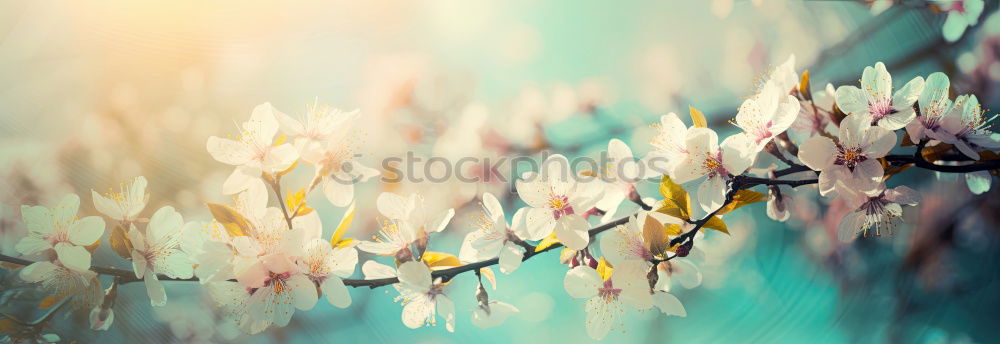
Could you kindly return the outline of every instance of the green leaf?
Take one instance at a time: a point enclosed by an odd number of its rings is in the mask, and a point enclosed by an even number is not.
[[[540,252],[553,245],[560,242],[559,241],[556,237],[554,232],[548,236],[541,240],[539,244],[535,247],[535,252]]]
[[[699,110],[689,105],[689,112],[692,119],[693,126],[701,128],[707,128],[707,121],[703,113]]]
[[[731,212],[731,211],[746,205],[759,202],[766,201],[767,197],[766,194],[750,190],[739,190],[734,196],[733,201],[727,204],[719,210],[716,214],[721,215]]]
[[[233,208],[226,205],[213,203],[206,203],[213,217],[226,229],[230,236],[246,236],[251,227],[250,222]]]
[[[680,185],[672,181],[669,176],[664,175],[661,180],[659,190],[665,201],[666,207],[672,206],[680,209],[680,216],[675,216],[686,219],[690,219],[690,197],[684,188]]]
[[[717,216],[713,216],[712,218],[707,221],[703,227],[707,229],[713,229],[724,233],[729,234],[728,229],[725,223],[721,218]]]

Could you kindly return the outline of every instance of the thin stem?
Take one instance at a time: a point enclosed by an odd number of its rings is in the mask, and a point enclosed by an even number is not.
[[[284,202],[284,198],[282,195],[280,185],[280,177],[276,176],[272,178],[263,178],[267,180],[277,197],[278,203],[282,212],[287,225],[289,229],[292,229],[292,217],[290,217],[287,209]]]

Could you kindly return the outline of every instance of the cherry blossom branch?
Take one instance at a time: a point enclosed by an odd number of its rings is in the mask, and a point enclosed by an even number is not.
[[[967,173],[1000,169],[1000,160],[992,160],[979,163],[953,166],[945,165],[938,165],[926,160],[923,155],[923,150],[927,142],[922,141],[917,144],[917,149],[912,156],[904,155],[889,155],[885,156],[886,160],[895,165],[900,165],[913,164],[918,167],[939,172],[950,173]]]
[[[485,260],[464,265],[435,271],[432,272],[432,276],[447,281],[462,273],[470,271],[478,271],[482,268],[499,264],[499,257]],[[90,270],[99,274],[119,277],[119,284],[125,284],[142,280],[135,277],[134,272],[129,270],[94,266]],[[364,287],[375,288],[398,283],[398,278],[368,279],[346,279],[342,282],[349,287]],[[598,226],[588,230],[591,238],[605,231],[627,223],[632,215],[629,215]],[[557,243],[536,252],[534,247],[524,242],[526,252],[521,261],[526,261],[535,256],[563,246],[562,244]],[[26,266],[35,262],[33,261],[0,254],[0,261]],[[163,275],[158,275],[159,281],[198,281],[198,278],[173,278]]]

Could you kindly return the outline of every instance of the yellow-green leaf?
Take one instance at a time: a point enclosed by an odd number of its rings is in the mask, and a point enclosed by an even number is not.
[[[685,220],[689,220],[687,214],[682,213],[681,209],[677,208],[672,204],[668,205],[660,208],[655,211],[661,213],[668,215]]]
[[[733,196],[733,201],[727,204],[719,210],[716,214],[721,215],[725,214],[746,205],[758,202],[766,201],[766,194],[750,190],[740,190]]]
[[[213,203],[206,203],[213,217],[226,229],[230,236],[246,236],[251,227],[250,222],[233,208],[226,205]]]
[[[354,246],[356,242],[353,238],[343,238],[343,239],[339,241],[335,244],[332,246],[335,248],[344,248]]]
[[[707,121],[703,113],[699,110],[689,105],[689,110],[690,116],[692,120],[693,126],[701,128],[707,128]]]
[[[713,216],[712,218],[707,221],[703,227],[709,229],[713,229],[724,233],[729,234],[727,226],[721,218],[717,216]]]
[[[804,70],[801,76],[800,83],[798,87],[799,93],[803,95],[807,99],[811,99],[811,94],[810,79],[808,70]]]
[[[535,252],[539,252],[559,242],[560,241],[556,238],[555,233],[553,233],[541,240],[537,246],[535,248]]]
[[[427,251],[422,254],[422,258],[432,270],[437,270],[445,268],[454,267],[463,265],[457,257],[447,253]]]
[[[613,270],[612,265],[608,262],[603,257],[599,259],[598,265],[596,270],[603,280],[607,280],[611,277]]]
[[[304,187],[298,191],[294,193],[288,193],[285,200],[286,205],[288,210],[294,212],[294,213],[289,216],[302,216],[307,214],[313,210],[307,207],[306,202],[306,191]]]
[[[331,244],[335,246],[341,241],[341,239],[346,232],[347,228],[349,228],[353,220],[355,213],[355,205],[353,201],[345,212],[343,217],[336,229],[331,238]]]
[[[648,249],[655,255],[663,253],[668,248],[669,244],[668,234],[665,226],[650,216],[646,216],[642,229],[642,233],[643,241],[648,245]]]
[[[131,254],[133,247],[132,243],[131,243],[123,226],[117,225],[112,230],[112,232],[109,238],[110,245],[114,252],[124,259],[131,259]]]
[[[668,208],[671,204],[679,209],[680,209],[681,218],[689,219],[690,209],[690,198],[686,190],[679,184],[672,181],[669,176],[664,175],[661,180],[659,190],[664,199],[665,203]]]
[[[72,293],[73,292],[67,292],[62,294],[56,295],[52,295],[44,297],[40,302],[38,306],[39,309],[48,309]]]

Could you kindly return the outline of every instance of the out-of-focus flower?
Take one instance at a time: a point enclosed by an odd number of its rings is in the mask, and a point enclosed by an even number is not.
[[[113,219],[120,221],[130,221],[135,220],[136,216],[142,211],[148,201],[149,195],[146,193],[147,181],[143,176],[135,177],[129,184],[122,183],[119,192],[110,191],[103,196],[92,189],[92,198],[96,209],[103,214]]]
[[[300,268],[312,281],[318,285],[330,304],[340,308],[345,308],[351,304],[351,297],[342,279],[350,276],[354,271],[358,261],[358,253],[354,247],[332,247],[330,242],[320,239],[313,239],[306,243],[304,255],[299,259],[298,264]]]
[[[916,102],[924,87],[924,79],[918,76],[908,82],[894,93],[891,76],[882,62],[878,62],[874,67],[869,66],[864,69],[861,80],[861,88],[848,85],[840,86],[836,92],[836,105],[845,113],[852,115],[870,115],[871,125],[877,125],[888,130],[895,130],[903,128],[913,120],[915,115],[912,105]]]
[[[401,294],[396,300],[403,303],[402,318],[403,324],[410,328],[419,328],[426,324],[436,325],[436,316],[440,315],[445,321],[448,332],[454,332],[455,320],[454,302],[444,294],[445,284],[439,279],[432,279],[430,267],[419,261],[410,261],[402,264],[398,270],[398,277],[400,282],[397,288]]]
[[[886,232],[890,234],[902,215],[902,205],[915,206],[921,199],[919,192],[905,186],[900,186],[890,189],[885,188],[885,184],[880,184],[876,190],[869,192],[862,192],[846,191],[840,192],[841,197],[845,200],[849,208],[854,210],[842,219],[839,226],[838,237],[842,242],[849,242],[853,240],[860,234],[868,235],[869,230],[874,227],[875,236],[879,236]],[[844,190],[851,190],[849,187]]]
[[[896,143],[896,134],[884,128],[871,125],[871,115],[864,113],[849,116],[842,121],[839,131],[837,144],[825,136],[817,136],[809,139],[801,146],[798,157],[804,164],[813,170],[820,171],[818,184],[821,195],[825,196],[836,188],[839,192],[845,187],[858,192],[869,192],[877,189],[884,172],[877,159],[885,156]]]
[[[431,217],[425,206],[423,197],[417,194],[411,194],[408,198],[392,193],[384,192],[377,198],[377,206],[380,213],[389,219],[382,224],[382,229],[374,241],[363,241],[357,246],[360,250],[384,256],[395,256],[401,261],[412,260],[414,254],[409,245],[417,243],[420,253],[426,246],[426,242],[430,233],[440,232],[446,227],[454,215],[454,209],[450,209]]]
[[[559,241],[570,249],[581,250],[589,244],[589,223],[582,215],[595,206],[599,200],[603,191],[598,183],[578,183],[574,178],[568,161],[564,156],[557,154],[549,157],[542,163],[540,173],[526,172],[515,184],[519,196],[529,207],[525,212],[524,218],[527,232],[537,234],[554,232]]]
[[[214,136],[209,137],[206,146],[209,153],[218,161],[236,167],[234,171],[223,184],[223,193],[229,195],[237,193],[250,188],[267,188],[261,179],[262,173],[277,173],[288,169],[299,157],[294,147],[289,143],[273,145],[274,137],[280,127],[274,113],[279,112],[269,103],[265,103],[255,107],[249,120],[242,125],[240,136],[238,140],[227,139]]]
[[[360,110],[346,112],[314,103],[307,111],[301,120],[297,120],[284,113],[275,110],[274,114],[282,132],[292,136],[294,146],[302,159],[311,162],[317,161],[328,141],[336,139],[351,130],[347,122],[355,119],[359,116]]]
[[[968,189],[974,194],[979,195],[985,193],[990,190],[992,182],[992,176],[989,171],[976,171],[976,172],[965,173],[965,179]]]
[[[637,262],[627,262],[616,265],[613,269],[602,261],[596,270],[588,266],[577,266],[568,272],[564,280],[564,286],[568,294],[575,298],[583,298],[588,299],[585,305],[587,314],[586,319],[587,335],[596,340],[602,340],[612,327],[620,323],[626,306],[640,310],[648,309],[654,304],[645,276],[644,265]]]
[[[508,225],[502,208],[496,197],[489,193],[484,193],[482,197],[482,216],[476,219],[478,229],[468,234],[465,239],[468,245],[463,245],[459,255],[460,260],[466,262],[479,261],[499,257],[499,264],[501,272],[508,274],[517,269],[521,263],[526,249],[517,243],[526,240],[540,240],[549,234],[544,232],[532,233],[527,231],[523,220],[524,208],[514,215],[512,225]]]
[[[740,175],[752,165],[756,154],[754,143],[745,134],[737,134],[727,137],[720,146],[716,132],[708,128],[691,128],[687,135],[686,146],[688,153],[683,161],[677,167],[675,171],[675,182],[683,184],[707,175],[707,179],[698,186],[698,202],[705,211],[712,211],[722,206],[725,200],[726,185],[730,175]]]
[[[949,42],[955,42],[961,37],[967,28],[977,24],[980,16],[984,9],[984,0],[936,0],[943,10],[947,11],[948,15],[942,28],[942,32],[945,39]]]
[[[976,95],[968,95],[963,97],[956,98],[953,108],[943,116],[940,123],[941,131],[948,134],[942,136],[943,142],[952,144],[965,155],[976,160],[980,159],[979,151],[986,150],[995,151],[1000,149],[1000,134],[994,133],[988,129],[991,123],[997,116],[986,118]],[[950,141],[946,139],[955,137]]]
[[[60,266],[80,272],[88,272],[91,265],[91,254],[84,247],[92,244],[102,237],[105,227],[104,220],[97,216],[91,216],[78,219],[76,217],[80,202],[79,196],[70,194],[63,198],[59,205],[50,209],[40,206],[22,206],[22,218],[28,228],[28,235],[20,240],[15,246],[16,251],[24,255],[31,255],[44,252],[48,250],[54,250]]]
[[[157,274],[163,274],[172,278],[189,278],[193,276],[193,263],[188,254],[180,249],[180,237],[183,231],[184,224],[182,216],[170,206],[166,206],[156,211],[152,216],[144,234],[132,225],[128,235],[133,247],[131,254],[133,267],[136,277],[144,280],[149,298],[153,306],[162,306],[166,304],[167,297],[164,287],[158,279]]]
[[[334,109],[321,109],[314,105],[302,121],[298,121],[283,113],[275,112],[282,131],[295,137],[294,144],[299,155],[305,161],[316,166],[316,174],[313,183],[321,182],[323,193],[331,203],[339,207],[345,207],[354,200],[354,183],[363,182],[380,174],[377,170],[367,167],[357,161],[355,153],[354,123],[360,116],[360,111],[344,112]]]

